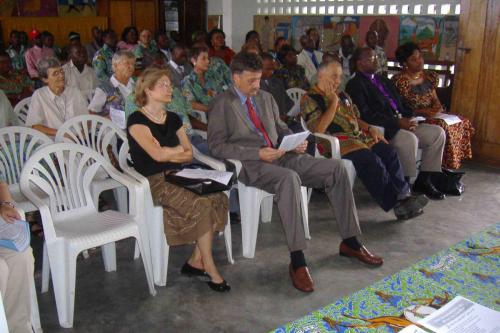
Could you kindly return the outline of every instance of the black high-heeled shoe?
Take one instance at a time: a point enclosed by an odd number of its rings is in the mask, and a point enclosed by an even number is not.
[[[194,276],[208,277],[208,276],[207,272],[201,269],[196,268],[192,266],[187,262],[185,262],[181,269],[181,274],[189,276],[189,277]]]
[[[227,283],[228,282],[224,280],[220,283],[217,283],[210,281],[207,282],[208,286],[213,290],[219,292],[227,292],[231,290],[230,284],[229,286]]]

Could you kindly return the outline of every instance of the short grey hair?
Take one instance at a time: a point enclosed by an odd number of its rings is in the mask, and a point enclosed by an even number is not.
[[[122,50],[115,52],[112,58],[112,65],[114,65],[122,61],[129,60],[134,60],[135,62],[135,56],[132,52],[123,50]]]
[[[49,78],[48,77],[48,70],[51,68],[57,68],[61,67],[61,64],[57,58],[53,57],[46,57],[48,58],[43,58],[38,61],[36,65],[40,78],[45,79]]]

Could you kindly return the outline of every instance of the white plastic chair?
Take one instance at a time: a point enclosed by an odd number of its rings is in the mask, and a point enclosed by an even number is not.
[[[163,207],[154,205],[148,180],[129,165],[129,151],[128,140],[122,144],[119,155],[119,160],[120,168],[126,173],[142,184],[145,193],[143,202],[147,215],[150,245],[155,285],[165,286],[167,281],[167,275],[169,252],[169,248],[164,234],[163,213]],[[225,166],[221,163],[200,153],[193,147],[194,158],[203,163],[219,171],[225,171]],[[224,233],[227,256],[229,263],[234,264],[234,260],[232,255],[231,230],[228,215],[228,222],[225,228]],[[139,253],[136,247],[134,258],[139,258]]]
[[[31,128],[19,126],[0,128],[0,171],[4,176],[6,181],[9,186],[9,191],[18,208],[26,212],[30,212],[38,210],[21,192],[19,184],[21,172],[27,160],[40,148],[53,143],[52,139],[40,132]]]
[[[66,143],[57,143],[40,149],[26,163],[22,171],[20,184],[23,194],[38,207],[42,218],[47,249],[50,262],[56,303],[60,326],[67,328],[72,327],[73,323],[76,270],[76,259],[78,254],[84,250],[131,237],[136,238],[141,251],[150,293],[153,297],[156,293],[154,286],[149,247],[149,239],[146,224],[146,215],[142,201],[145,194],[141,185],[128,176],[117,171],[103,156],[84,146]],[[98,212],[91,194],[91,184],[99,168],[103,168],[112,178],[127,187],[130,198],[130,214],[113,211]],[[37,188],[48,196],[50,200],[48,205],[32,188]]]
[[[273,195],[265,191],[252,186],[248,186],[238,180],[237,185],[241,216],[242,240],[243,256],[246,258],[254,258],[256,245],[259,221],[261,215],[263,222],[270,222],[272,215]],[[301,186],[301,207],[303,215],[303,225],[306,239],[310,239],[308,220],[307,187]],[[242,167],[241,161],[232,159],[227,160],[234,164],[238,177]]]
[[[287,116],[292,117],[294,117],[300,113],[300,102],[303,95],[306,94],[306,91],[302,89],[298,88],[291,88],[287,90],[286,91],[287,95],[291,98],[294,103],[294,105],[291,110],[287,113]]]
[[[19,125],[24,126],[26,122],[27,115],[29,108],[30,103],[31,101],[31,97],[27,97],[18,102],[15,106],[13,110],[14,113],[18,119],[19,123]]]
[[[92,149],[97,152],[111,163],[108,149],[111,149],[112,154],[118,159],[118,150],[117,145],[119,140],[126,141],[126,134],[110,120],[101,116],[95,115],[82,115],[72,118],[65,122],[57,131],[55,139],[56,142],[76,143]],[[117,182],[103,174],[101,170],[99,178],[92,182],[92,192],[95,204],[97,204],[100,194],[104,191],[113,189],[119,211],[125,213],[127,210],[127,197],[126,188]]]

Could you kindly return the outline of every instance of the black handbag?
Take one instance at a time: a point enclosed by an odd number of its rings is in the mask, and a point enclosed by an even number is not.
[[[442,169],[442,173],[433,173],[432,178],[432,182],[437,189],[442,192],[446,194],[456,196],[460,196],[464,191],[464,185],[460,178],[466,173],[447,169]]]
[[[233,177],[227,185],[218,182],[210,179],[196,179],[188,178],[176,175],[177,171],[172,172],[165,172],[165,181],[170,183],[184,188],[199,195],[201,195],[213,193],[226,191],[231,189],[233,182]]]

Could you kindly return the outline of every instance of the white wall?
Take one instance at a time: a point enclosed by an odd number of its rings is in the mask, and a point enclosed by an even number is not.
[[[343,14],[347,15],[347,7],[350,5],[355,5],[353,10],[357,10],[357,5],[365,5],[363,14],[367,15],[368,5],[373,5],[373,14],[377,14],[380,6],[385,6],[385,15],[394,14],[396,15],[407,14],[402,12],[403,7],[408,10],[408,14],[414,14],[415,6],[416,1],[404,0],[359,0],[355,2],[351,0],[339,1],[325,0],[321,1],[287,0],[207,0],[208,12],[209,15],[223,15],[223,20],[224,30],[226,34],[226,44],[238,52],[243,44],[246,32],[253,29],[253,16],[258,14],[263,15],[298,15],[302,14],[302,7],[308,7],[308,14],[312,13],[311,7],[314,7],[315,14],[319,14],[322,6],[326,15],[339,15],[337,6],[343,6]],[[458,14],[456,6],[460,4],[460,0],[419,0],[420,8],[420,14],[424,15],[433,14],[441,14],[441,5],[450,4],[450,14]],[[390,13],[391,5],[398,5],[393,8],[398,12]],[[432,13],[428,10],[435,10]]]

